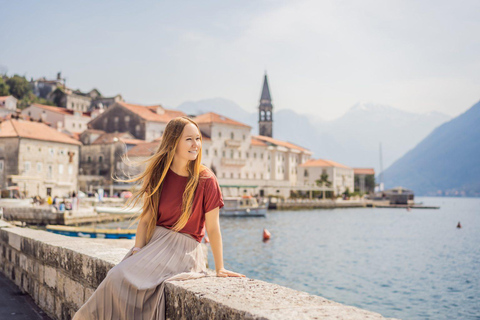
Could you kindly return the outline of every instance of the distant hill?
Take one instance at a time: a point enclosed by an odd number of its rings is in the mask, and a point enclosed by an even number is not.
[[[321,119],[321,115],[309,115],[299,114],[292,110],[286,109],[275,111],[273,117],[274,121],[273,134],[274,138],[292,142],[311,150],[316,158],[327,158],[354,167],[373,167],[379,173],[379,143],[382,142],[383,152],[384,168],[387,167],[413,147],[431,132],[434,128],[451,118],[441,113],[416,114],[407,112],[387,106],[370,103],[359,103],[354,106],[343,116],[333,121],[326,121]],[[253,134],[258,134],[258,116],[256,112],[249,113],[233,102],[222,98],[217,98],[193,102],[182,103],[178,109],[188,114],[197,114],[211,111],[216,112],[251,126]]]
[[[419,195],[455,195],[480,196],[480,101],[463,114],[437,128],[414,148],[389,167],[384,173],[386,187],[391,187],[399,185],[412,189]]]

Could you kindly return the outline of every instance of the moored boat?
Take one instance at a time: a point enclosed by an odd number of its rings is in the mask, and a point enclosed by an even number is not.
[[[220,216],[239,217],[265,217],[267,212],[267,207],[265,204],[259,205],[256,199],[250,196],[245,196],[241,197],[224,197],[224,206],[220,210]]]
[[[78,227],[58,225],[47,225],[46,230],[53,233],[69,236],[88,238],[118,239],[134,239],[137,230],[131,229],[99,229],[91,227]]]

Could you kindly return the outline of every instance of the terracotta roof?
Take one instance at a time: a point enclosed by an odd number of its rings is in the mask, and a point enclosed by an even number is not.
[[[12,119],[0,123],[0,137],[16,137],[47,141],[57,142],[77,145],[81,145],[81,143],[65,134],[57,131],[57,130],[50,127],[43,123],[34,122],[28,121],[16,120]]]
[[[88,129],[82,132],[85,133],[95,133],[102,134],[107,133],[103,130],[95,129],[90,129],[92,128]]]
[[[95,140],[91,143],[91,145],[100,144],[109,144],[113,143],[115,138],[119,141],[125,139],[131,139],[134,137],[128,132],[124,132],[118,133],[120,132],[116,132],[112,133],[105,133],[101,135]]]
[[[340,164],[330,160],[319,159],[315,160],[316,159],[311,159],[302,164],[298,166],[303,167],[337,167],[342,168],[351,169],[350,167]]]
[[[309,151],[308,149],[301,147],[292,143],[279,140],[269,137],[265,136],[258,135],[260,136],[254,136],[252,137],[263,142],[267,144],[271,144],[279,146],[282,146],[287,148],[294,149],[302,151]]]
[[[213,112],[203,114],[199,115],[193,119],[197,124],[206,123],[220,123],[238,126],[246,127],[251,128],[251,127],[247,125],[231,119]]]
[[[131,104],[119,101],[120,102],[115,102],[120,105],[141,117],[146,120],[150,121],[159,122],[163,122],[167,123],[172,119],[181,116],[186,116],[186,114],[180,111],[164,109],[166,113],[162,114],[157,114],[157,109],[161,105],[153,106],[146,106]]]
[[[127,152],[127,156],[130,157],[147,157],[151,156],[155,153],[159,146],[159,142],[148,142],[140,144],[138,144]]]
[[[122,140],[125,144],[132,145],[137,145],[142,143],[146,143],[146,141],[145,140],[137,139],[131,139],[121,138],[121,142]]]
[[[267,146],[267,144],[257,139],[252,137],[251,140],[251,145],[254,146]]]
[[[366,175],[375,175],[375,172],[373,168],[354,168],[354,174],[361,175],[361,174]]]
[[[44,105],[35,103],[30,106],[35,106],[45,110],[62,114],[67,115],[73,115],[75,111],[73,110],[68,109],[59,107],[53,106]],[[89,117],[89,115],[84,113],[82,113],[82,116],[87,117]]]

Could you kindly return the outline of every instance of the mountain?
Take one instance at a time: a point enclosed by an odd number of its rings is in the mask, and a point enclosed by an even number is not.
[[[313,153],[313,157],[330,159],[354,167],[374,167],[376,172],[380,172],[379,163],[379,143],[382,141],[384,168],[387,167],[413,147],[431,132],[434,128],[451,118],[438,112],[423,114],[418,114],[406,112],[387,106],[370,103],[357,103],[341,117],[332,121],[322,120],[321,115],[303,115],[289,109],[283,109],[274,112],[273,136],[278,139],[288,141],[310,149]],[[258,134],[258,116],[257,112],[249,113],[233,102],[225,99],[218,98],[192,102],[183,103],[177,108],[188,114],[196,114],[212,111],[252,126],[252,134]]]
[[[381,142],[384,169],[412,148],[425,137],[435,128],[446,121],[451,120],[449,116],[436,112],[420,114],[403,111],[389,106],[371,103],[358,103],[352,107],[341,117],[332,121],[320,123],[317,127],[318,134],[326,134],[335,138],[335,144],[326,149],[316,148],[311,150],[323,157],[327,157],[331,154],[335,156],[334,160],[352,167],[374,167],[376,172],[380,172],[380,158],[379,147]]]
[[[412,189],[418,195],[455,195],[480,196],[480,167],[479,163],[480,155],[480,101],[463,114],[437,128],[414,148],[389,167],[384,173],[386,187],[391,187],[399,185]]]

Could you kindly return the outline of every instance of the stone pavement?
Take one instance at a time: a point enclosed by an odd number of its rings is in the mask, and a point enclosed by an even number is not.
[[[12,281],[8,279],[0,272],[0,319],[5,320],[47,320],[51,320],[34,302],[32,298],[27,294],[22,292]]]

